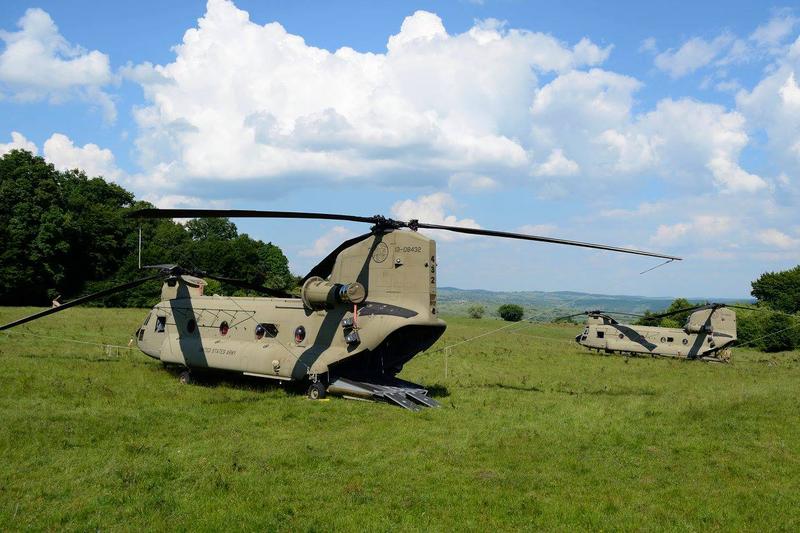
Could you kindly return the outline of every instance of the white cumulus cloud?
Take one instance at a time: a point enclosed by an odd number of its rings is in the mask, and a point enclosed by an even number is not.
[[[729,34],[722,34],[710,41],[698,37],[694,37],[686,41],[676,50],[670,49],[657,55],[655,59],[655,66],[675,78],[679,78],[695,71],[709,64],[733,44],[734,38]]]
[[[113,80],[108,56],[96,50],[88,51],[67,41],[60,33],[56,25],[48,13],[38,8],[30,8],[17,23],[19,28],[16,32],[0,31],[0,38],[6,45],[0,56],[0,87],[20,100],[32,100],[49,99],[56,102],[75,97],[90,101],[102,108],[108,120],[114,120],[116,112],[112,99],[100,89]]]
[[[752,125],[762,128],[766,132],[769,151],[785,169],[800,170],[800,96],[800,87],[797,80],[800,75],[800,38],[797,45],[798,55],[795,61],[788,57],[779,68],[766,76],[750,91],[741,91],[737,96],[737,104]]]
[[[650,237],[650,242],[655,245],[693,244],[700,243],[714,243],[723,244],[722,237],[726,236],[739,228],[739,224],[729,216],[708,214],[692,216],[690,221],[673,224],[663,224],[658,226],[654,235]]]
[[[539,176],[571,176],[577,174],[580,169],[578,164],[566,157],[561,149],[554,149],[550,154],[547,160],[537,167],[534,173]]]
[[[38,149],[34,142],[28,140],[25,136],[18,132],[12,130],[11,135],[11,142],[7,143],[0,143],[0,156],[1,156],[15,149],[26,150],[34,154],[38,154]]]
[[[88,143],[83,146],[78,146],[67,136],[61,133],[53,133],[44,143],[42,149],[44,159],[58,170],[64,171],[77,169],[83,171],[90,177],[102,177],[109,181],[117,181],[128,176],[116,165],[114,154],[109,149],[100,147],[93,143]],[[24,149],[38,155],[39,150],[35,143],[29,140],[19,132],[11,132],[12,142],[4,144],[0,143],[0,156],[14,149]]]
[[[419,10],[403,20],[397,33],[388,37],[385,53],[362,53],[346,47],[331,51],[314,47],[276,22],[260,25],[228,0],[209,0],[206,14],[184,36],[173,62],[162,65],[143,64],[126,67],[124,75],[142,85],[148,104],[134,111],[139,130],[135,145],[144,176],[152,176],[175,194],[188,181],[233,180],[267,181],[273,188],[319,184],[368,182],[404,186],[429,186],[476,191],[532,180],[540,196],[566,195],[588,182],[604,188],[649,172],[675,184],[745,193],[765,187],[760,177],[741,168],[737,158],[749,139],[735,113],[703,102],[662,100],[654,109],[633,112],[640,80],[596,67],[608,58],[612,46],[601,47],[586,38],[570,45],[548,34],[510,28],[495,19],[478,21],[464,33],[450,34],[437,14]],[[691,135],[702,142],[685,142],[681,136],[699,125],[703,132]],[[540,86],[542,74],[555,78]],[[168,168],[170,182],[159,179]],[[230,195],[243,188],[229,187]]]
[[[335,226],[314,241],[311,247],[303,249],[298,252],[299,256],[303,257],[320,258],[325,256],[337,247],[342,242],[354,236],[353,231],[341,226]]]
[[[789,36],[800,21],[790,10],[782,10],[768,21],[768,22],[758,26],[750,36],[749,39],[762,46],[771,47],[779,45]]]
[[[292,179],[403,181],[414,183],[442,182],[449,176],[468,173],[480,176],[498,176],[527,173],[530,163],[524,140],[530,125],[526,113],[540,72],[563,72],[603,62],[611,51],[584,39],[571,46],[546,34],[506,28],[500,21],[482,21],[463,34],[449,34],[436,14],[419,11],[404,20],[398,33],[388,38],[386,53],[361,53],[345,46],[333,52],[309,46],[300,36],[290,34],[278,23],[259,25],[249,20],[249,15],[226,0],[211,0],[197,27],[187,31],[177,48],[175,61],[165,65],[138,65],[124,69],[127,76],[142,84],[149,104],[135,112],[140,131],[136,145],[145,170],[164,164],[172,164],[173,175],[190,178],[285,180]],[[476,186],[490,186],[489,180],[481,180]]]
[[[456,207],[456,203],[453,197],[447,193],[439,192],[421,196],[416,199],[409,199],[397,202],[391,208],[392,217],[405,221],[415,219],[425,223],[473,228],[480,228],[476,221],[468,218],[460,219],[448,212]],[[440,240],[450,241],[469,236],[442,230],[419,230],[431,235]]]
[[[800,239],[792,237],[783,232],[773,228],[768,228],[758,233],[758,238],[760,242],[769,246],[785,250],[792,249],[800,247]]]
[[[70,138],[60,133],[54,133],[43,145],[44,158],[60,170],[67,170],[78,169],[82,170],[90,177],[101,176],[110,181],[115,181],[121,176],[121,172],[116,165],[114,156],[110,149],[101,148],[96,144],[88,143],[83,146],[76,146]]]

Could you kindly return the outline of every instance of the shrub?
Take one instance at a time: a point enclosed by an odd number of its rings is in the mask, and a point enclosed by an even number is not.
[[[523,317],[524,313],[524,309],[520,306],[515,304],[503,304],[498,309],[498,313],[504,320],[513,322],[520,321]]]
[[[765,334],[770,334],[763,339],[763,351],[770,352],[789,351],[798,346],[798,335],[796,326],[797,322],[797,318],[781,313],[772,313],[765,319]]]
[[[481,319],[485,313],[485,309],[483,305],[476,304],[472,305],[468,308],[468,314],[471,318],[476,319]]]
[[[766,314],[762,311],[749,311],[736,309],[737,321],[737,344],[750,346],[755,349],[764,350],[763,340],[759,340],[765,333],[764,331]]]

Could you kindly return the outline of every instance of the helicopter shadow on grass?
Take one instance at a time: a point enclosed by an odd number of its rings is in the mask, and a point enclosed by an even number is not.
[[[230,372],[198,369],[194,368],[191,374],[191,383],[187,386],[195,386],[212,389],[226,389],[257,392],[263,393],[283,390],[292,395],[304,395],[305,389],[299,384],[295,382],[287,382],[272,380]],[[160,372],[166,371],[178,381],[186,368],[178,365],[164,365],[156,370]]]
[[[450,392],[446,385],[438,384],[425,385],[425,387],[428,392],[428,395],[435,398],[442,398],[450,396]]]
[[[494,383],[485,383],[468,386],[463,387],[465,388],[486,389],[492,389],[511,390],[519,392],[532,392],[537,393],[546,392],[545,390],[535,386],[529,386],[509,384],[507,383],[496,382]]]

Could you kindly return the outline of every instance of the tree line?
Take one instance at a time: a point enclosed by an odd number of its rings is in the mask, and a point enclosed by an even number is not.
[[[239,233],[235,225],[227,219],[194,219],[183,225],[170,220],[138,220],[125,217],[128,211],[154,206],[136,199],[132,193],[99,177],[89,177],[81,170],[59,171],[40,157],[23,150],[13,150],[0,158],[0,305],[47,305],[58,296],[63,301],[144,276],[138,269],[139,227],[142,232],[142,265],[173,263],[275,289],[292,290],[298,280],[290,273],[287,259],[279,247]],[[98,305],[148,307],[158,301],[161,282],[156,280],[98,302]],[[243,294],[240,289],[211,281],[207,291],[224,294]]]
[[[785,271],[765,273],[751,283],[751,294],[758,302],[751,305],[744,304],[748,309],[736,308],[738,345],[746,345],[767,352],[775,352],[792,350],[800,348],[800,265]],[[691,312],[687,311],[663,318],[654,318],[655,313],[647,312],[636,324],[669,327],[682,327]],[[684,298],[677,298],[663,313],[667,313],[701,305],[706,302],[691,302]]]

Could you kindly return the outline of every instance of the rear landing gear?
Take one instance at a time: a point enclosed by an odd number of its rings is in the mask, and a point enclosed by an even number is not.
[[[322,399],[326,397],[326,387],[320,382],[315,382],[310,385],[307,393],[309,399],[316,400]]]
[[[191,384],[193,381],[191,372],[188,370],[183,370],[179,375],[179,382],[182,384]]]

